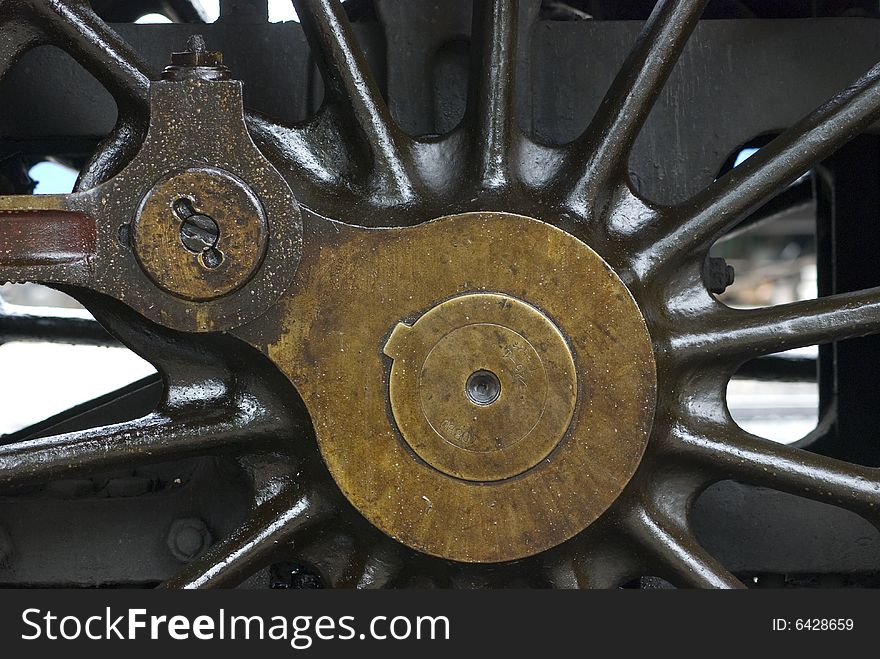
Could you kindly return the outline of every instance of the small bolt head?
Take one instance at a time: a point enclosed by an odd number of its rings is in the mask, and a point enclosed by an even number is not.
[[[703,275],[704,281],[709,291],[715,294],[720,294],[724,293],[726,289],[734,283],[735,277],[735,272],[733,266],[728,265],[724,258],[716,257],[708,257],[704,263],[703,270]]]
[[[162,79],[176,81],[191,79],[220,80],[229,78],[229,71],[223,64],[223,57],[221,52],[208,50],[204,38],[200,35],[192,35],[187,39],[186,50],[172,53],[171,58],[171,63],[163,72]]]
[[[184,563],[191,561],[206,549],[212,543],[213,539],[209,529],[203,520],[196,518],[182,518],[174,520],[169,530],[167,541],[167,546],[176,559]]]
[[[220,237],[219,227],[214,219],[204,214],[193,214],[182,221],[180,228],[180,237],[182,245],[189,251],[198,254],[215,247]]]

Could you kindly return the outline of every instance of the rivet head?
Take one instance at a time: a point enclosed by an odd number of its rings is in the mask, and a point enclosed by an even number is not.
[[[174,520],[170,528],[167,539],[167,545],[173,556],[180,561],[186,563],[195,558],[211,545],[213,541],[212,535],[204,521],[198,518],[181,518]]]

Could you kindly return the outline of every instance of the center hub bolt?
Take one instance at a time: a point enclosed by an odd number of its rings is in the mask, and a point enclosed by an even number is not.
[[[190,200],[183,198],[176,203],[174,207],[175,214],[181,219],[180,230],[180,237],[182,245],[190,252],[199,255],[200,263],[208,268],[215,268],[223,261],[223,254],[216,247],[220,237],[219,228],[215,220],[207,215],[196,213]]]

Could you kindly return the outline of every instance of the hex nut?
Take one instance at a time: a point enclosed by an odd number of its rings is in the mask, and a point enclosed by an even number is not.
[[[167,536],[167,545],[173,556],[178,560],[184,563],[188,563],[200,554],[212,544],[213,538],[211,533],[204,521],[198,518],[178,518],[172,523]]]

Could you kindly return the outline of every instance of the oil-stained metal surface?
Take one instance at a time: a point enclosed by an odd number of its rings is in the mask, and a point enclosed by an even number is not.
[[[536,220],[504,213],[474,213],[449,217],[406,230],[359,230],[314,219],[296,281],[277,313],[282,335],[267,345],[249,326],[240,329],[288,375],[308,408],[325,462],[341,490],[367,518],[396,539],[427,553],[461,561],[494,562],[530,556],[572,537],[606,510],[630,479],[644,451],[653,414],[655,383],[653,352],[643,318],[624,285],[594,252],[571,236]],[[469,374],[491,368],[502,378],[498,412],[468,406],[465,388]],[[481,444],[495,424],[500,434],[479,452],[465,445],[468,432]],[[398,322],[416,320],[405,339]],[[518,367],[544,371],[517,379]],[[518,386],[533,387],[520,400],[515,393]],[[517,297],[483,295],[488,291],[506,291]],[[436,363],[428,356],[432,349],[443,352]],[[531,365],[525,343],[535,343]],[[432,422],[444,435],[431,435]],[[459,331],[477,335],[459,340]]]
[[[785,350],[880,332],[880,292],[868,287],[795,304],[756,310],[728,309],[708,291],[702,270],[712,243],[793,180],[880,118],[880,69],[876,67],[723,177],[701,170],[709,186],[679,204],[645,199],[628,166],[675,61],[698,56],[684,49],[706,0],[660,0],[584,133],[552,148],[521,132],[515,106],[526,68],[522,36],[538,14],[536,4],[499,0],[474,3],[474,21],[456,13],[448,23],[472,24],[471,81],[463,118],[439,136],[410,135],[394,121],[339,1],[298,0],[297,9],[324,82],[325,101],[311,118],[297,126],[242,111],[240,83],[185,75],[150,84],[158,76],[82,3],[63,0],[0,0],[0,73],[38,42],[60,44],[94,73],[120,104],[120,122],[84,169],[75,194],[42,198],[0,197],[4,243],[0,247],[0,278],[67,283],[121,341],[157,364],[165,389],[156,412],[130,422],[11,441],[0,448],[0,483],[9,490],[98,469],[221,451],[240,454],[256,499],[252,518],[214,544],[165,585],[179,587],[231,586],[271,562],[297,553],[333,585],[615,587],[639,576],[658,576],[678,586],[741,588],[744,583],[696,539],[692,503],[711,484],[730,479],[847,509],[877,526],[880,495],[878,470],[750,436],[733,423],[725,405],[726,382],[744,362]],[[225,281],[157,274],[160,265],[191,275],[217,262],[227,222],[193,193],[190,207],[172,209],[182,252],[160,264],[156,255],[141,260],[162,288],[140,267],[131,240],[137,208],[156,183],[191,168],[226,171],[248,186],[265,214],[265,255],[257,243],[226,250],[241,261]],[[539,399],[559,405],[536,440],[505,428],[489,441],[468,431],[487,427],[493,405],[506,405],[512,384],[502,364],[475,357],[515,335],[528,339],[524,361],[560,375],[522,379],[547,394],[519,398],[516,412],[528,426]],[[520,317],[475,306],[497,330],[476,329],[454,309],[484,294],[535,311]],[[48,262],[40,240],[12,238],[41,216],[96,241],[64,240],[65,229],[46,245],[65,258]],[[450,333],[425,332],[424,345],[409,352],[405,343],[420,336],[419,323],[449,311]],[[174,233],[166,226],[155,245],[176,249]],[[292,191],[308,207],[305,238]],[[397,16],[387,1],[378,3],[379,16]],[[112,295],[155,323],[88,288]],[[470,426],[456,419],[480,406]],[[682,154],[673,145],[665,154],[670,163]],[[245,235],[261,236],[256,219]],[[402,89],[395,73],[388,88]]]
[[[240,83],[234,80],[155,81],[151,88],[150,130],[136,158],[117,175],[96,187],[69,195],[33,197],[5,196],[0,203],[0,281],[35,281],[86,286],[125,302],[150,319],[179,330],[214,331],[239,325],[265,311],[283,293],[295,270],[301,247],[301,224],[298,206],[282,177],[253,144],[244,123]],[[180,226],[186,219],[174,205],[183,199],[198,209],[215,213],[221,231],[211,254],[215,261],[205,264],[206,253],[193,254],[180,239]],[[33,240],[16,240],[24,223],[37,221],[41,213],[54,222],[55,231],[38,251]],[[72,268],[62,267],[65,260],[75,260]]]
[[[94,222],[89,216],[74,212],[61,212],[49,210],[33,210],[17,213],[0,213],[0,262],[13,267],[25,267],[64,264],[84,264],[95,255],[96,230]]]

